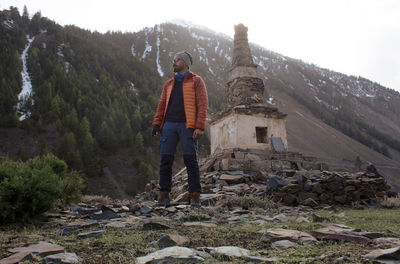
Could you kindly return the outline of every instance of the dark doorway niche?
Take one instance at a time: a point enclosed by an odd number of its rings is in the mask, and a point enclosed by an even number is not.
[[[267,127],[256,127],[256,137],[257,143],[267,143]]]

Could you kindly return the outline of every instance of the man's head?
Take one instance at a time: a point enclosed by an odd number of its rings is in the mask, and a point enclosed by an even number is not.
[[[179,52],[174,56],[173,63],[174,72],[177,72],[178,74],[182,74],[187,71],[192,64],[193,63],[192,58],[192,57],[188,52],[184,51],[183,52]]]

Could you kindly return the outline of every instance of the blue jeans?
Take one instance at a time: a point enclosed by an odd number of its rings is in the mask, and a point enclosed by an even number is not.
[[[162,130],[160,144],[161,161],[160,164],[160,179],[159,184],[161,190],[171,191],[172,179],[172,167],[177,144],[180,140],[183,153],[184,162],[187,169],[189,188],[189,192],[200,192],[201,190],[198,162],[197,158],[198,140],[192,139],[193,135],[194,129],[190,128],[186,128],[186,123],[165,122]]]

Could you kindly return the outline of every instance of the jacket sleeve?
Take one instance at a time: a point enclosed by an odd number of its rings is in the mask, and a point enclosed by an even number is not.
[[[196,120],[196,128],[200,129],[204,131],[205,129],[206,120],[208,108],[208,98],[206,86],[204,80],[199,76],[197,76],[197,79],[195,84],[196,102],[197,113]]]
[[[164,116],[166,105],[166,84],[164,84],[161,95],[159,101],[157,109],[152,123],[152,126],[156,125],[161,126]]]

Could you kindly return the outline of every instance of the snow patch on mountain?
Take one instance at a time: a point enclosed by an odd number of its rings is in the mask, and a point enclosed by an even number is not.
[[[23,66],[23,69],[21,73],[23,83],[22,85],[22,89],[18,96],[19,101],[20,101],[17,106],[17,110],[21,110],[23,101],[30,97],[32,93],[32,85],[30,76],[28,71],[27,64],[27,60],[29,48],[30,48],[33,41],[34,41],[35,37],[30,38],[30,37],[31,36],[27,35],[26,36],[28,42],[23,51],[21,57],[22,62]],[[25,119],[30,116],[30,113],[21,113],[20,120],[21,121]],[[32,102],[33,104],[33,99]]]
[[[11,19],[7,19],[9,20],[4,20],[3,22],[3,26],[8,29],[12,29],[14,26],[14,21]]]
[[[130,86],[130,90],[136,94],[137,95],[139,95],[139,91],[140,92],[136,87],[135,85],[131,80],[129,83]]]
[[[148,53],[150,53],[152,50],[152,46],[149,44],[148,39],[147,37],[146,40],[146,46],[141,59],[142,61],[145,60],[146,57]]]
[[[158,34],[157,39],[157,59],[156,57],[157,69],[159,74],[162,78],[164,75],[164,71],[163,73],[162,68],[160,64],[160,37]]]
[[[211,41],[211,39],[212,38],[208,37],[201,36],[195,33],[196,32],[191,32],[192,37],[198,40],[202,40]]]
[[[64,55],[62,51],[65,45],[63,42],[62,44],[57,47],[57,55],[61,57],[64,57]]]
[[[191,22],[181,19],[174,19],[170,21],[167,21],[167,23],[175,24],[175,25],[190,29],[198,29],[214,35],[215,35],[232,40],[232,38],[225,34],[220,32],[217,32],[204,26],[194,24]]]
[[[131,51],[133,56],[136,57],[136,53],[134,44],[132,44],[131,47]]]

